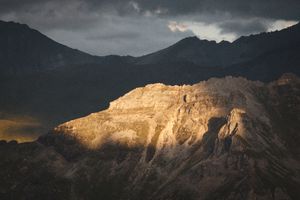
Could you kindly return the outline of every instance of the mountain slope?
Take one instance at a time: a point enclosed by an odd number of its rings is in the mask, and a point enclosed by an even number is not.
[[[196,37],[190,37],[184,39],[169,47],[165,49],[153,53],[148,55],[142,56],[136,59],[135,62],[139,64],[155,64],[168,63],[172,64],[178,62],[189,62],[200,65],[205,66],[217,65],[218,61],[215,59],[219,57],[218,52],[219,48],[223,48],[214,41],[201,40]],[[223,45],[228,45],[228,43],[224,42]]]
[[[2,74],[21,74],[29,72],[54,68],[72,64],[79,64],[99,62],[101,59],[98,57],[89,55],[78,50],[72,49],[56,42],[47,37],[36,30],[30,28],[26,25],[12,22],[6,22],[0,21],[0,69]]]
[[[68,122],[57,127],[50,133],[42,137],[37,142],[22,144],[1,142],[0,158],[3,162],[0,172],[3,179],[0,186],[0,195],[7,197],[41,198],[48,199],[51,191],[56,191],[56,199],[187,199],[298,199],[300,194],[298,188],[300,181],[299,145],[300,139],[299,128],[300,79],[292,74],[286,74],[281,79],[268,84],[250,81],[243,78],[228,77],[221,79],[214,78],[194,85],[168,86],[161,84],[154,84],[134,90],[110,104],[109,109],[78,119]],[[22,166],[21,170],[7,167],[7,165]],[[35,174],[40,174],[42,178],[37,181]]]
[[[248,36],[244,36],[231,43],[224,41],[217,43],[214,41],[201,40],[195,37],[186,38],[167,48],[157,52],[137,58],[136,62],[140,64],[154,64],[167,63],[184,62],[188,62],[205,67],[227,67],[234,64],[247,62],[258,58],[263,55],[278,51],[279,50],[283,53],[292,49],[299,51],[300,41],[300,23],[299,23],[291,27],[278,31],[267,33],[262,33]]]

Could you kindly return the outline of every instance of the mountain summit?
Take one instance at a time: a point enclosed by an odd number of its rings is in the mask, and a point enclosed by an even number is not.
[[[0,21],[0,67],[1,73],[10,73],[14,74],[19,73],[25,73],[59,67],[75,64],[93,63],[97,62],[99,58],[65,46],[54,41],[36,30],[32,29],[28,25],[12,22],[8,22]]]
[[[2,166],[0,172],[2,179],[0,186],[0,197],[55,199],[157,199],[189,200],[200,199],[297,199],[300,195],[298,187],[300,182],[299,144],[299,94],[300,81],[297,76],[287,74],[277,81],[267,84],[247,80],[243,78],[228,77],[221,79],[213,78],[195,85],[171,86],[160,84],[152,84],[132,91],[111,103],[108,109],[85,117],[67,122],[57,127],[47,135],[40,137],[37,142],[22,144],[0,142],[0,155]]]
[[[201,40],[195,36],[194,37],[190,37],[183,39],[171,46],[167,48],[154,53],[137,58],[137,64],[157,64],[170,63],[170,64],[178,62],[190,62],[194,64],[205,65],[212,65],[212,57],[214,57],[218,46],[216,42],[214,41]]]
[[[268,57],[272,57],[273,61],[269,61],[269,65],[277,63],[276,57],[283,59],[287,59],[283,62],[292,62],[289,60],[293,56],[295,52],[299,52],[300,40],[300,23],[282,30],[273,32],[256,34],[248,36],[243,36],[231,43],[225,41],[218,43],[214,41],[201,40],[196,37],[192,37],[186,38],[167,48],[157,52],[137,58],[137,62],[140,64],[154,64],[184,62],[189,62],[204,67],[229,67],[236,64],[243,65],[258,59],[268,59]]]

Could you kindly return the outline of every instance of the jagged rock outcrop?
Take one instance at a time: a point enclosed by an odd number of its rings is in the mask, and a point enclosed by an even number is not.
[[[63,182],[62,198],[67,199],[223,199],[299,199],[300,170],[299,151],[298,143],[300,142],[299,128],[300,79],[292,74],[287,74],[277,81],[269,84],[249,81],[243,78],[228,77],[221,79],[213,78],[194,85],[170,86],[155,84],[133,90],[124,96],[111,103],[109,109],[60,125],[51,132],[37,141],[39,148],[53,153],[52,159],[44,159],[48,167],[36,170],[49,171],[59,183]],[[23,194],[22,190],[9,187],[10,179],[6,179],[6,185],[2,184],[0,194]],[[19,156],[27,151],[18,144],[0,144],[1,149],[13,148],[24,149]],[[11,152],[7,150],[0,155],[11,162],[17,162],[19,158],[12,161],[8,156]],[[33,161],[42,153],[38,153],[31,159]],[[41,181],[42,186],[48,183]],[[59,163],[55,169],[55,163]]]

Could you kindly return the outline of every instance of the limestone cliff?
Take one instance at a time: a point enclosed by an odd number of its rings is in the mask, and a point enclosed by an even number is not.
[[[223,199],[299,199],[300,173],[299,149],[300,136],[299,132],[300,124],[300,79],[292,74],[287,74],[277,81],[267,84],[247,80],[243,78],[228,77],[221,79],[213,78],[194,85],[168,86],[161,84],[152,84],[142,88],[138,88],[111,103],[108,109],[82,118],[70,121],[59,126],[50,133],[40,138],[37,144],[42,150],[57,155],[53,158],[45,161],[50,167],[42,170],[50,171],[55,180],[66,181],[61,192],[64,199]],[[16,144],[2,144],[0,148],[22,148]],[[7,194],[15,190],[2,185],[0,191]],[[42,181],[41,185],[48,185]]]

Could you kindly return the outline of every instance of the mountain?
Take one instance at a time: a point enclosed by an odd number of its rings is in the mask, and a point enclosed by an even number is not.
[[[285,74],[278,80],[267,84],[257,81],[250,81],[243,78],[226,77],[221,79],[214,78],[193,85],[169,86],[162,84],[153,84],[138,88],[111,103],[108,109],[60,125],[48,134],[41,137],[35,142],[18,144],[14,142],[0,142],[0,178],[0,199],[84,199],[171,199],[175,200],[212,199],[274,199],[300,199],[299,187],[300,179],[299,145],[300,140],[299,129],[300,79],[292,74]]]
[[[49,69],[74,64],[82,64],[100,62],[100,57],[93,56],[60,44],[47,37],[36,30],[30,28],[26,25],[13,22],[8,22],[0,21],[0,72],[11,74],[28,73],[34,71]]]
[[[106,56],[102,57],[96,56],[92,56],[86,53],[65,46],[54,41],[36,30],[32,29],[26,25],[13,22],[6,22],[0,21],[0,42],[1,46],[0,51],[0,66],[2,70],[16,73],[21,70],[24,73],[34,70],[41,70],[73,65],[98,64],[112,65],[117,64],[144,65],[173,65],[179,63],[183,63],[187,65],[196,65],[200,68],[210,67],[213,68],[230,68],[237,65],[244,65],[250,62],[254,62],[259,59],[267,59],[267,64],[271,65],[277,63],[276,58],[280,58],[281,63],[299,64],[298,56],[300,45],[300,23],[288,28],[278,31],[247,36],[243,36],[231,43],[226,41],[218,43],[214,41],[201,40],[197,37],[192,37],[186,38],[167,48],[141,57],[121,56]],[[243,69],[235,69],[236,72],[241,72]],[[268,60],[269,56],[273,58],[274,61]],[[270,77],[269,80],[274,79],[274,77]]]
[[[217,66],[217,62],[216,58],[220,55],[217,55],[219,49],[223,44],[226,45],[227,43],[218,44],[214,41],[200,40],[197,36],[186,38],[167,48],[153,53],[148,55],[142,56],[136,59],[136,63],[141,64],[158,64],[165,63],[188,62],[192,62],[190,63],[206,66]]]
[[[137,58],[137,63],[142,64],[151,64],[183,62],[188,62],[205,67],[228,67],[235,64],[248,62],[257,58],[271,54],[281,53],[283,54],[292,50],[299,52],[300,40],[300,25],[299,23],[291,27],[278,31],[247,36],[247,37],[244,36],[231,43],[226,41],[218,43],[214,41],[201,40],[197,37],[192,37],[186,38],[167,48],[154,53]]]
[[[267,82],[277,79],[284,73],[291,72],[300,75],[300,65],[299,24],[281,31],[242,37],[233,43],[225,42],[218,43],[199,39],[195,37],[184,39],[165,49],[145,56],[137,57],[112,55],[101,57],[93,56],[67,47],[56,42],[39,32],[30,28],[26,25],[10,22],[0,22],[0,90],[2,94],[0,100],[0,138],[9,140],[14,139],[21,141],[26,141],[34,139],[61,123],[107,108],[110,102],[131,90],[152,83],[161,83],[173,85],[186,84],[193,84],[213,77],[242,76],[251,80],[259,80]]]

